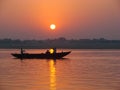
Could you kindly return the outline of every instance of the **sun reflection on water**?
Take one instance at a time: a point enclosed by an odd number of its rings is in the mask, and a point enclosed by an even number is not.
[[[56,71],[55,64],[55,60],[51,60],[49,61],[50,71],[50,90],[56,90]]]

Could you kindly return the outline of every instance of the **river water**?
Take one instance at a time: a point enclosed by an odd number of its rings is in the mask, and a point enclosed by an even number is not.
[[[50,59],[49,60],[45,59],[28,59],[22,60],[16,59],[10,55],[11,53],[18,52],[18,50],[12,49],[1,49],[0,52],[0,90],[120,90],[120,50],[100,50],[94,49],[96,50],[91,50],[71,49],[72,53],[65,57],[65,59],[54,60]],[[28,52],[36,53],[41,52],[45,52],[45,50],[40,50],[31,49],[26,51]],[[70,51],[68,50],[62,50],[65,51]]]

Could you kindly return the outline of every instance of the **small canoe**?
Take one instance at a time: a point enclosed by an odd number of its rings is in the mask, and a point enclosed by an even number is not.
[[[24,59],[58,59],[62,58],[71,53],[71,51],[67,51],[69,52],[64,52],[52,53],[53,54],[49,53],[40,53],[36,54],[24,53],[20,54],[22,53],[18,54],[20,53],[12,53],[11,55],[15,57],[15,58]]]

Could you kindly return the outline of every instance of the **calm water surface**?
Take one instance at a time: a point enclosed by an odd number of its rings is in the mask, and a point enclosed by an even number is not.
[[[72,53],[69,55],[65,57],[68,59],[61,60],[57,60],[55,61],[51,59],[50,60],[42,59],[34,59],[28,60],[30,59],[23,60],[15,59],[9,54],[14,52],[18,52],[17,50],[1,49],[0,52],[0,90],[120,90],[120,50],[72,50]],[[29,52],[35,53],[40,52],[45,52],[45,50],[26,50]],[[69,50],[65,50],[63,51],[67,51]]]

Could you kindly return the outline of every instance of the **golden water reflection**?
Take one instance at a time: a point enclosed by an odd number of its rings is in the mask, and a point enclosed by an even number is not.
[[[55,65],[56,61],[51,59],[52,60],[49,60],[50,73],[50,90],[56,90],[56,69]]]

